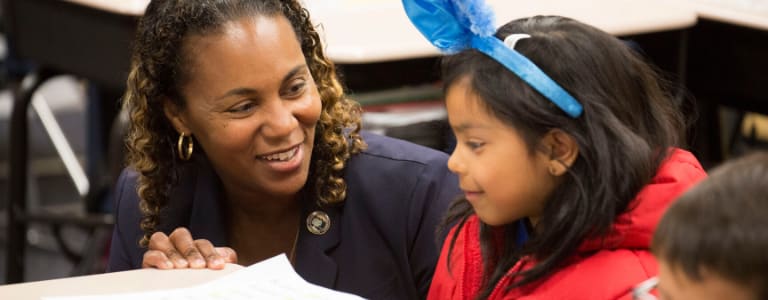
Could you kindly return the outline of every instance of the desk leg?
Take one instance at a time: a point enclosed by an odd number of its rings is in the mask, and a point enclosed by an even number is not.
[[[15,89],[10,128],[10,145],[9,158],[10,162],[9,179],[9,195],[7,211],[8,217],[6,263],[6,283],[18,283],[24,281],[24,270],[27,224],[26,217],[26,194],[28,170],[28,110],[33,94],[43,82],[54,75],[50,72],[43,69],[36,72],[32,72],[25,76],[19,86]]]
[[[679,32],[679,38],[677,50],[678,51],[677,56],[676,74],[677,78],[676,78],[679,85],[680,89],[684,89],[687,85],[688,54],[690,29],[684,29]],[[678,90],[678,98],[683,96],[684,90]]]

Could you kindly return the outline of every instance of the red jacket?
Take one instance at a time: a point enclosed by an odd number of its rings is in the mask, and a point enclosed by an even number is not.
[[[501,279],[488,299],[587,299],[591,300],[614,299],[631,299],[631,290],[633,286],[657,274],[657,264],[649,250],[652,235],[661,216],[676,197],[699,181],[706,177],[706,173],[693,155],[687,151],[676,149],[661,166],[650,184],[643,188],[630,205],[633,209],[618,216],[611,231],[602,244],[600,239],[585,241],[571,257],[567,258],[565,266],[535,284],[507,291],[504,287],[510,284],[510,276]],[[475,299],[482,279],[482,259],[480,255],[479,231],[480,221],[476,216],[470,216],[456,239],[451,257],[451,268],[450,273],[446,264],[448,248],[453,234],[448,235],[441,254],[429,292],[428,299]],[[523,264],[519,263],[511,268],[510,273],[518,271]],[[520,261],[531,261],[531,258],[524,258]]]

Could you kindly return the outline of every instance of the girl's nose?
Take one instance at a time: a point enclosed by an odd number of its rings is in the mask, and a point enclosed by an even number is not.
[[[447,165],[450,171],[457,174],[461,174],[464,170],[464,165],[461,161],[461,159],[458,154],[456,149],[454,150],[450,156],[448,160]]]

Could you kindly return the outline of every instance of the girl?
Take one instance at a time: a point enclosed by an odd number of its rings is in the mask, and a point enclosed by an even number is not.
[[[465,197],[453,203],[445,224],[455,224],[445,242],[429,294],[429,299],[628,299],[633,285],[657,274],[657,266],[649,250],[649,243],[658,219],[676,196],[707,175],[692,154],[676,147],[683,139],[684,121],[652,68],[619,40],[595,28],[564,17],[541,16],[513,21],[497,30],[488,29],[493,17],[481,2],[405,1],[404,6],[414,24],[435,44],[445,50],[459,53],[444,58],[442,66],[449,120],[458,143],[448,162],[449,169],[457,174]]]

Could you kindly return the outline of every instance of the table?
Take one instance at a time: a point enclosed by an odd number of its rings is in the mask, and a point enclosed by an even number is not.
[[[412,25],[403,11],[401,1],[391,0],[307,0],[306,5],[315,23],[321,23],[327,47],[326,54],[338,64],[350,64],[382,62],[435,56],[440,54]],[[597,27],[618,36],[684,29],[694,25],[696,21],[696,14],[688,6],[656,0],[646,1],[622,0],[489,0],[488,2],[497,14],[497,26],[517,18],[541,14],[550,14],[567,16]]]
[[[150,0],[122,0],[118,1],[110,0],[63,0],[63,1],[97,9],[116,14],[130,16],[142,16]]]
[[[740,6],[730,1],[724,0],[686,0],[692,9],[693,8],[701,19],[740,26],[764,31],[768,31],[768,4],[765,4],[761,7]],[[763,0],[752,0],[756,3]]]
[[[45,296],[77,296],[121,293],[158,290],[164,289],[190,287],[216,279],[243,268],[242,266],[229,264],[222,270],[216,270],[202,269],[198,270],[186,269],[165,270],[151,269],[144,269],[102,274],[66,278],[25,283],[5,285],[0,286],[0,294],[4,299],[25,300],[37,300]]]

